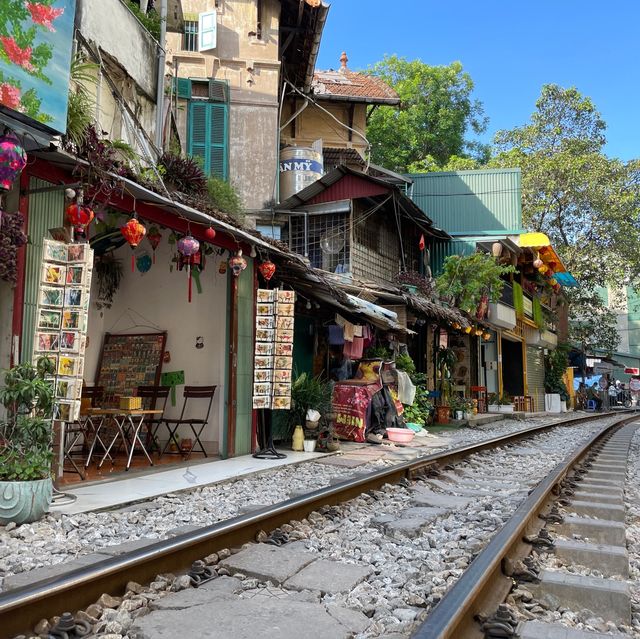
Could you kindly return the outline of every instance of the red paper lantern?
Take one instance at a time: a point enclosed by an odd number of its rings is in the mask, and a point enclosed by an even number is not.
[[[258,268],[265,281],[268,283],[275,273],[276,269],[276,265],[270,261],[265,261],[260,264]]]
[[[155,264],[155,251],[159,245],[159,244],[162,239],[162,235],[157,227],[154,226],[149,229],[149,231],[146,236],[152,248],[153,253],[152,260],[153,264]]]
[[[88,226],[94,218],[94,212],[90,207],[77,203],[71,203],[66,210],[66,217],[68,222],[80,233],[84,234]]]
[[[422,251],[424,250],[426,245],[425,241],[424,234],[421,234],[419,242],[419,250]]]
[[[146,227],[140,223],[134,214],[126,224],[121,227],[121,232],[132,249],[132,259],[131,257],[132,272],[135,272],[135,257],[133,251],[135,249],[146,234]]]
[[[214,240],[216,236],[216,232],[213,228],[209,227],[204,232],[205,239],[210,242]]]

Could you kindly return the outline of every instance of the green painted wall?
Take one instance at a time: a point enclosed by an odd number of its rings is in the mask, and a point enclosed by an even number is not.
[[[235,451],[236,456],[251,453],[253,369],[255,315],[254,306],[254,261],[247,256],[247,267],[238,278],[238,347],[236,373],[237,377],[237,396]]]

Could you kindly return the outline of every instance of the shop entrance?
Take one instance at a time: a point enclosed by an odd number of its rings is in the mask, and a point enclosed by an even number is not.
[[[510,396],[520,396],[524,395],[524,371],[523,366],[522,343],[518,341],[512,341],[502,338],[502,373],[504,393]]]

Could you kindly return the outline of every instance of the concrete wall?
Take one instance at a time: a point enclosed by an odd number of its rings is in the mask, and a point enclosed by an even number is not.
[[[205,269],[201,274],[202,294],[197,294],[194,281],[192,304],[187,301],[187,272],[169,271],[175,248],[167,243],[169,231],[163,230],[163,239],[156,251],[156,263],[145,275],[139,272],[131,273],[130,262],[131,250],[127,244],[117,251],[116,255],[123,260],[124,277],[111,309],[97,310],[95,303],[97,296],[97,279],[94,272],[88,327],[89,342],[87,346],[84,377],[87,383],[94,383],[104,332],[119,333],[154,332],[153,324],[168,332],[166,349],[171,353],[171,362],[163,364],[163,371],[184,370],[186,383],[190,385],[217,385],[209,424],[202,436],[208,451],[217,452],[225,422],[227,336],[226,332],[227,314],[227,275],[219,275],[218,268],[220,261],[228,259],[227,255],[220,257],[214,254],[208,258]],[[176,406],[167,405],[167,417],[178,417],[182,406],[182,387],[178,387]],[[195,349],[197,336],[203,336],[204,348]],[[192,436],[187,427],[180,432],[183,437]],[[199,399],[194,406],[196,411],[204,406]],[[132,327],[137,322],[151,327]],[[165,429],[160,429],[160,439],[165,438]],[[139,250],[151,252],[144,243]],[[145,323],[136,313],[150,320]]]
[[[276,0],[264,1],[262,38],[247,34],[256,31],[257,15],[257,3],[253,0],[219,0],[217,11],[217,48],[200,53],[181,50],[182,35],[178,33],[167,33],[167,53],[171,71],[178,77],[227,80],[231,88],[230,101],[229,136],[230,141],[229,170],[230,182],[236,187],[247,210],[261,208],[273,195],[277,164],[278,93],[280,65],[278,58],[278,47],[280,3]],[[186,21],[196,19],[199,13],[215,8],[214,0],[183,0],[182,6]],[[187,130],[186,102],[181,100],[176,111],[183,149],[186,150]]]

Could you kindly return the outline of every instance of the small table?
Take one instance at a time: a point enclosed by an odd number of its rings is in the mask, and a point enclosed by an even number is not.
[[[98,467],[102,466],[108,456],[114,464],[114,460],[109,453],[120,436],[128,455],[128,459],[125,470],[129,470],[137,441],[152,467],[153,462],[140,436],[140,432],[144,425],[145,417],[161,415],[163,411],[159,409],[147,409],[93,408],[88,410],[88,415],[102,417],[96,429],[94,442],[89,453],[88,463],[92,455],[95,443],[106,418],[110,418],[116,426],[118,430],[107,447]],[[133,433],[130,442],[127,436]]]

